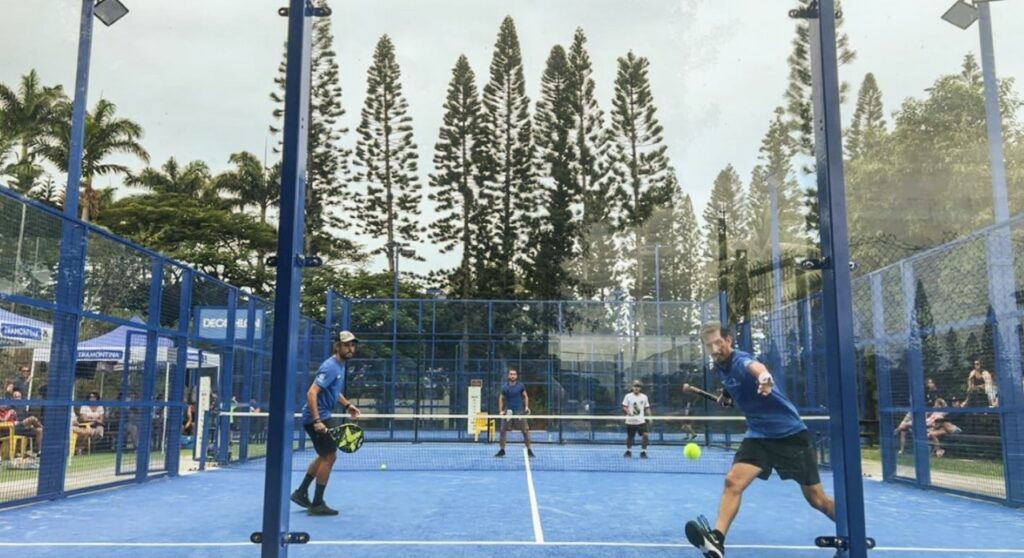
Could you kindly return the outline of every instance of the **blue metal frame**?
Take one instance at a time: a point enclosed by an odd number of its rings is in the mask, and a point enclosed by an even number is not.
[[[250,295],[247,299],[247,325],[246,340],[247,350],[244,357],[243,384],[239,406],[248,411],[253,411],[250,405],[253,395],[253,376],[256,368],[255,359],[257,358],[255,332],[256,300]],[[248,446],[251,429],[251,419],[241,419],[239,426],[239,461],[245,463],[248,459]]]
[[[231,288],[227,294],[227,322],[225,338],[225,346],[221,352],[219,398],[219,407],[217,416],[219,420],[218,429],[219,438],[217,460],[221,463],[227,463],[230,459],[230,443],[231,437],[229,417],[224,415],[222,411],[230,409],[230,403],[233,396],[234,361],[236,337],[237,305],[237,289]]]
[[[175,405],[167,407],[165,412],[167,417],[165,464],[170,476],[177,476],[180,468],[180,442],[184,409],[176,405],[184,402],[185,398],[185,373],[188,363],[188,343],[191,319],[193,273],[191,269],[185,268],[182,272],[179,300],[177,335],[175,339],[177,350],[175,370],[175,374],[167,400]],[[201,365],[202,359],[202,352],[199,356]]]
[[[155,257],[152,261],[150,298],[148,308],[148,321],[149,331],[144,334],[147,342],[143,375],[143,383],[141,397],[141,402],[151,406],[155,396],[155,390],[159,341],[159,335],[155,332],[159,329],[162,306],[163,268],[163,260]],[[139,422],[136,442],[138,455],[136,463],[136,480],[140,482],[146,479],[149,473],[150,447],[152,436],[152,407],[144,407],[142,417]],[[129,346],[132,335],[127,335]]]
[[[867,558],[864,502],[859,441],[859,429],[851,283],[848,263],[850,259],[843,160],[836,36],[835,0],[819,0],[817,18],[810,21],[810,46],[814,118],[816,123],[815,147],[822,256],[826,264],[823,270],[823,299],[831,436],[831,459],[834,475],[836,498],[836,535],[849,538],[849,550],[836,555],[854,558]]]
[[[261,547],[263,558],[286,558],[288,551],[286,542],[290,519],[289,506],[290,479],[292,464],[293,405],[295,390],[295,382],[300,290],[302,276],[299,260],[303,246],[308,124],[306,120],[309,104],[311,55],[312,9],[305,0],[290,0],[288,12],[288,41],[283,143],[284,147],[278,243],[270,408]]]

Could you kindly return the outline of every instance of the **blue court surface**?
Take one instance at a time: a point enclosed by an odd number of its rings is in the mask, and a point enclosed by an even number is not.
[[[337,517],[312,517],[293,505],[290,529],[311,533],[311,543],[291,547],[291,557],[561,557],[700,557],[683,537],[683,522],[702,512],[713,519],[723,479],[720,474],[547,471],[523,466],[516,470],[462,471],[336,471],[327,492],[327,502],[343,511]],[[0,555],[22,557],[203,557],[230,558],[259,556],[259,548],[247,540],[261,525],[263,471],[249,466],[207,472],[0,512]],[[880,545],[870,555],[909,557],[944,556],[1024,556],[1024,511],[902,486],[865,481],[868,532]],[[831,551],[813,548],[813,537],[833,533],[831,523],[804,503],[795,483],[774,479],[755,483],[745,496],[743,507],[729,536],[728,557],[832,556]],[[524,465],[520,447],[511,447],[508,462]],[[832,479],[826,474],[823,482],[830,489]]]

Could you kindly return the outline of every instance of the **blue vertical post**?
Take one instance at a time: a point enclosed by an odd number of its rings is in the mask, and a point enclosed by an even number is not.
[[[326,333],[323,345],[323,353],[322,355],[324,359],[330,358],[331,354],[331,337],[330,333],[334,330],[334,321],[335,319],[334,306],[336,302],[336,294],[333,288],[327,290],[326,300],[325,321]]]
[[[256,298],[249,294],[246,298],[246,313],[247,319],[246,323],[245,344],[248,349],[244,352],[243,371],[243,383],[240,395],[239,408],[243,408],[250,412],[253,410],[249,404],[252,399],[253,377],[255,365],[257,343],[255,338],[256,306]],[[245,462],[248,458],[248,448],[252,418],[240,419],[239,430],[239,462]]]
[[[852,291],[848,264],[850,258],[843,159],[836,35],[835,0],[820,0],[817,19],[810,22],[810,44],[818,200],[820,215],[821,251],[826,264],[822,272],[829,401],[830,405],[831,459],[834,473],[836,497],[836,535],[849,538],[849,551],[841,554],[853,558],[867,558],[864,500],[859,441],[859,425],[853,328]]]
[[[656,326],[656,351],[657,353],[655,374],[660,374],[665,372],[663,368],[663,358],[661,345],[662,329],[661,298],[661,293],[660,244],[655,244],[654,248],[655,270],[655,290]]]
[[[726,291],[719,291],[718,295],[719,307],[718,321],[724,326],[729,326],[728,309],[728,297]]]
[[[352,326],[351,325],[351,320],[352,300],[346,297],[343,303],[342,330],[350,330]]]
[[[234,287],[228,290],[227,307],[227,317],[225,339],[225,345],[222,350],[221,369],[221,377],[219,403],[220,407],[217,411],[219,440],[217,455],[217,460],[221,463],[228,463],[230,459],[230,445],[231,441],[230,418],[224,414],[225,409],[230,411],[232,398],[234,397],[234,362],[236,339],[237,306],[238,292]]]
[[[889,480],[895,476],[897,468],[897,454],[891,428],[894,423],[892,410],[893,404],[892,387],[889,369],[888,345],[885,327],[885,306],[883,300],[882,273],[872,273],[870,277],[872,316],[872,334],[875,351],[875,367],[879,406],[879,439],[881,451],[883,480]]]
[[[387,408],[389,413],[395,413],[395,401],[397,397],[398,369],[398,333],[400,281],[399,276],[399,263],[400,257],[399,253],[400,249],[396,242],[392,245],[394,262],[393,293],[392,334],[391,372],[388,384]],[[390,431],[393,438],[393,434],[394,422],[389,419]]]
[[[307,8],[306,0],[289,0],[287,63],[285,105],[284,148],[278,241],[276,286],[266,474],[265,478],[261,552],[262,558],[283,558],[287,556],[290,509],[289,497],[292,462],[293,407],[294,399],[300,291],[302,277],[300,263],[304,231],[305,185],[310,87],[312,7]]]
[[[171,476],[178,476],[180,461],[180,439],[184,412],[182,408],[185,398],[185,379],[188,362],[188,337],[191,320],[191,300],[193,273],[191,269],[183,268],[179,293],[178,326],[175,342],[177,349],[175,373],[170,384],[170,392],[168,396],[169,406],[164,410],[167,417],[165,462],[168,472]],[[200,352],[198,366],[202,366],[202,356]]]
[[[926,418],[925,404],[924,369],[921,334],[919,329],[915,310],[916,284],[912,262],[905,261],[900,263],[901,278],[904,303],[903,313],[906,326],[906,350],[911,410],[914,425],[924,425]],[[930,454],[926,428],[914,428],[912,431],[916,482],[923,487],[930,485]]]
[[[163,258],[153,258],[151,269],[150,299],[148,307],[145,360],[143,370],[143,381],[141,399],[142,405],[153,405],[155,396],[158,351],[160,339],[157,332],[160,328],[162,301],[163,273]],[[152,426],[153,406],[144,406],[139,409],[140,420],[138,425],[136,481],[141,482],[148,478]],[[131,414],[131,408],[123,408],[122,413]],[[130,341],[127,348],[131,351]]]
[[[63,221],[56,295],[57,308],[54,317],[47,400],[71,401],[80,323],[80,314],[84,288],[85,228],[73,221]],[[75,92],[72,113],[72,121],[68,167],[68,182],[65,197],[65,215],[72,220],[77,220],[78,216],[88,86],[93,28],[93,0],[82,0]],[[57,428],[47,429],[42,445],[37,490],[38,495],[61,495],[64,490],[64,475],[67,464],[69,439],[69,428]],[[70,407],[47,405],[43,411],[45,424],[70,425]]]

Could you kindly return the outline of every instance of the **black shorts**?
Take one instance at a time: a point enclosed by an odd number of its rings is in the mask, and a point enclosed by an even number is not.
[[[327,432],[319,433],[314,430],[314,423],[303,424],[305,430],[308,434],[314,446],[316,453],[321,457],[327,457],[337,452],[338,448],[336,443]]]
[[[627,424],[627,436],[631,439],[637,435],[646,435],[648,432],[647,427],[647,423],[645,422],[641,424]]]
[[[783,438],[744,438],[734,458],[733,463],[744,463],[754,465],[762,469],[759,479],[768,480],[774,468],[782,479],[793,479],[803,486],[809,486],[821,483],[817,460],[810,432],[806,430]]]

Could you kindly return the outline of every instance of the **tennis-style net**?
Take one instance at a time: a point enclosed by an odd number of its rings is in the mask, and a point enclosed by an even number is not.
[[[366,415],[354,420],[331,419],[330,424],[354,423],[362,429],[365,443],[354,453],[339,452],[336,468],[340,470],[516,470],[524,468],[525,448],[522,426],[528,427],[534,456],[529,462],[534,470],[575,471],[725,473],[731,464],[733,455],[743,438],[746,427],[743,417],[675,416],[654,417],[646,422],[649,444],[644,459],[641,435],[635,435],[630,456],[626,456],[627,425],[624,416],[560,415],[499,416],[482,414],[472,417],[465,415]],[[268,414],[264,413],[226,413],[212,421],[211,431],[230,425],[230,446],[226,453],[222,447],[224,436],[210,432],[208,448],[210,459],[225,465],[260,466],[266,454]],[[293,470],[304,468],[317,455],[298,415],[292,426]],[[827,417],[805,417],[823,459],[827,457]],[[496,457],[502,428],[508,428],[505,457]],[[697,444],[701,450],[699,459],[689,459],[684,454],[685,445]]]

